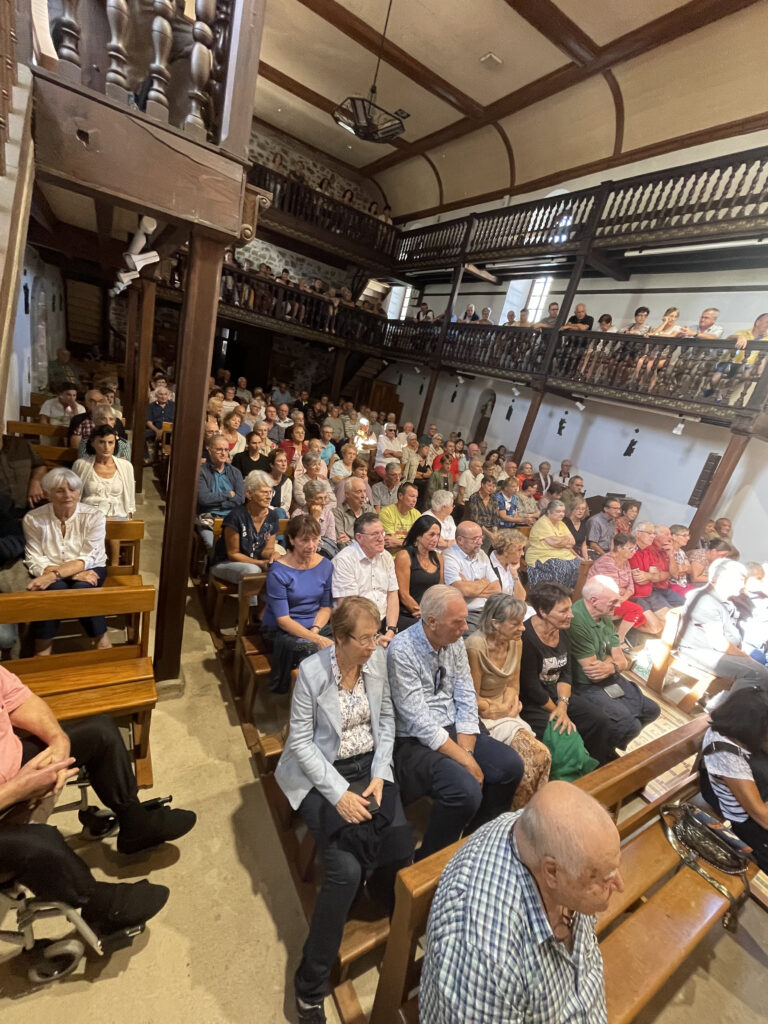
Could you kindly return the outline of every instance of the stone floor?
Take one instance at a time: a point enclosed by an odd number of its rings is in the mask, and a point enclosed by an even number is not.
[[[104,1024],[273,1024],[295,1020],[292,1004],[285,1005],[286,984],[295,968],[306,929],[257,776],[228,696],[221,665],[207,632],[201,628],[201,611],[191,587],[183,657],[184,695],[161,701],[153,718],[154,795],[173,794],[175,805],[194,808],[200,817],[194,833],[145,857],[118,858],[112,840],[91,845],[73,837],[73,845],[103,879],[136,879],[148,874],[171,887],[170,901],[130,949],[115,953],[107,960],[89,960],[77,973],[57,984],[36,990],[28,983],[19,958],[0,963],[0,1012],[4,1024],[32,1024],[98,1021]],[[768,914],[750,901],[735,937],[717,927],[637,1022],[643,1024],[756,1024],[766,1019],[765,970],[768,965]],[[150,483],[142,510],[148,536],[142,552],[142,566],[158,566],[162,524],[159,500]],[[359,989],[364,1009],[369,1009],[377,973],[372,966],[360,980]],[[77,821],[72,811],[57,811],[54,820],[67,835],[77,835]],[[329,999],[327,1011],[330,1024],[338,1023]],[[145,581],[154,582],[153,574],[145,568]]]

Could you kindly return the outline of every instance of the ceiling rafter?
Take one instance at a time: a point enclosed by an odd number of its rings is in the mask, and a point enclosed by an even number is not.
[[[382,60],[390,66],[407,77],[416,85],[452,106],[465,116],[480,121],[484,115],[484,107],[417,60],[390,40],[386,38],[382,49],[380,32],[334,0],[298,0],[301,4],[311,10],[358,44],[376,55],[382,50]]]
[[[615,157],[620,155],[623,148],[623,144],[625,121],[625,111],[623,97],[618,81],[611,70],[603,72],[603,77],[607,84],[611,92],[615,110],[615,134],[613,156]]]
[[[442,180],[437,167],[433,160],[426,154],[422,154],[423,158],[431,168],[434,173],[438,187],[439,203],[441,206],[444,202],[444,192]]]
[[[526,85],[484,108],[483,124],[499,120],[583,82],[595,75],[610,70],[617,65],[756,4],[763,0],[690,0],[686,4],[614,40],[598,50],[596,57],[583,65],[571,63]],[[477,129],[479,123],[469,118],[463,119],[410,143],[407,154],[388,154],[361,169],[363,174],[372,175],[397,164],[410,157],[444,145]]]
[[[506,0],[507,4],[526,21],[577,65],[586,65],[598,56],[599,46],[574,22],[569,18],[550,0]]]

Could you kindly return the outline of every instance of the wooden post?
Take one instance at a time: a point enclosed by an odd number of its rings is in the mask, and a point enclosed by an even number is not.
[[[192,228],[189,257],[180,327],[175,416],[158,596],[154,656],[155,677],[159,680],[176,678],[179,674],[191,546],[197,503],[197,493],[207,392],[218,306],[224,243],[198,228]]]
[[[513,457],[519,466],[527,447],[538,412],[544,396],[544,388],[534,391],[528,411],[513,454]]]
[[[154,280],[141,278],[133,286],[140,290],[138,305],[138,317],[135,321],[138,340],[138,348],[136,354],[133,394],[132,433],[132,451],[131,456],[136,484],[136,491],[140,493],[143,489],[144,443],[147,399],[147,384],[150,372],[155,308],[156,284]]]
[[[339,401],[343,384],[343,379],[347,356],[347,351],[339,347],[335,354],[335,358],[331,388],[331,399],[335,404]]]
[[[717,506],[750,440],[750,435],[732,432],[725,452],[702,499],[690,525],[690,539],[689,546],[697,545],[709,520],[714,518]]]
[[[135,286],[128,289],[128,305],[126,323],[125,360],[124,389],[122,399],[124,414],[126,423],[133,422],[133,416],[135,401],[135,373],[138,332],[139,289]]]
[[[440,373],[439,368],[435,368],[432,372],[428,386],[416,432],[420,436],[425,433],[425,430],[430,408],[434,393]]]

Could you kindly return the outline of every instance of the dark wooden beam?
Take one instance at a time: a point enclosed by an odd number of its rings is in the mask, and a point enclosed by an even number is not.
[[[123,404],[125,421],[133,423],[136,400],[136,362],[139,331],[138,321],[140,289],[134,285],[127,290],[127,306],[125,348],[125,370],[123,396]],[[140,439],[142,454],[144,449],[143,430]]]
[[[627,281],[630,277],[630,273],[626,266],[620,263],[601,249],[591,249],[587,254],[586,259],[588,264],[605,276],[609,277],[617,281]]]
[[[519,465],[523,458],[527,446],[545,393],[543,388],[540,390],[534,390],[532,395],[530,404],[513,454],[513,458]]]
[[[471,263],[466,263],[464,270],[471,276],[495,285],[500,284],[500,279],[487,270],[479,267]]]
[[[550,0],[506,0],[507,4],[551,43],[559,49],[571,60],[580,65],[584,65],[595,59],[599,51],[597,44],[574,22],[569,18]]]
[[[36,183],[33,189],[30,210],[30,217],[47,232],[52,235],[58,230],[59,222],[40,186]]]
[[[497,132],[501,139],[507,153],[509,165],[509,187],[510,191],[514,187],[516,179],[516,168],[513,148],[510,140],[503,128],[497,123],[493,121],[492,126]]]
[[[695,546],[703,534],[709,520],[715,517],[717,506],[721,499],[725,489],[740,461],[746,449],[750,439],[748,434],[732,433],[725,452],[701,501],[690,525],[690,545]]]
[[[438,188],[439,202],[441,206],[444,201],[444,193],[442,180],[437,167],[432,158],[426,154],[422,154],[423,158],[428,164],[432,170],[435,176]]]
[[[232,4],[230,16],[233,20],[230,30],[228,55],[224,83],[224,101],[222,105],[219,143],[221,150],[246,164],[250,163],[249,149],[253,108],[253,98],[257,82],[258,64],[265,14],[266,0],[249,0],[248,3]]]
[[[36,221],[30,221],[28,239],[30,245],[60,253],[72,258],[85,260],[99,265],[106,274],[123,265],[123,253],[126,244],[111,239],[102,246],[98,234],[60,222],[54,232],[48,232]]]
[[[457,109],[465,116],[476,119],[483,118],[483,106],[461,91],[388,39],[382,45],[381,32],[384,26],[374,27],[355,15],[346,7],[332,0],[298,0],[306,7],[327,21],[353,41],[377,56],[381,52],[382,60],[408,78],[416,85]]]
[[[623,97],[618,81],[612,71],[608,70],[603,73],[603,77],[611,92],[614,104],[615,116],[615,130],[613,156],[616,157],[620,156],[623,148],[623,144],[625,123],[625,111]]]
[[[155,311],[156,281],[149,279],[141,278],[131,286],[131,290],[135,289],[139,292],[138,315],[128,322],[128,329],[136,332],[135,341],[129,337],[128,342],[135,350],[133,382],[132,449],[131,457],[137,492],[141,492],[143,488],[143,480],[147,397],[147,385],[150,374]]]
[[[190,224],[160,226],[149,247],[157,251],[161,258],[171,256],[186,243],[189,237],[190,229]]]
[[[347,351],[340,348],[335,353],[334,365],[331,388],[331,398],[333,402],[338,402],[341,395],[344,379],[344,374],[347,357]]]
[[[100,248],[105,251],[112,240],[112,235],[114,208],[112,204],[105,200],[101,199],[95,199],[95,208],[97,228],[97,234]]]
[[[178,678],[187,598],[187,585],[192,538],[197,504],[197,493],[208,379],[212,357],[224,246],[219,238],[193,226],[190,240],[186,287],[181,317],[175,417],[158,596],[154,656],[155,677],[159,680]]]

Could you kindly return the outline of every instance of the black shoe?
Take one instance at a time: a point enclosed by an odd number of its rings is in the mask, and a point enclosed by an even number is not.
[[[179,838],[189,832],[196,824],[196,814],[192,811],[164,806],[149,808],[139,805],[121,816],[121,826],[117,841],[118,852],[125,854],[133,854]]]
[[[151,883],[145,880],[134,883],[121,883],[115,884],[98,882],[86,905],[82,907],[82,917],[100,937],[125,929],[142,925],[160,911],[167,901],[170,891],[166,886]]]
[[[314,1004],[310,1004],[296,996],[296,1004],[299,1024],[326,1024],[326,1016],[323,1003]]]

